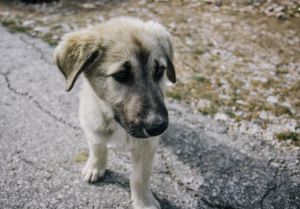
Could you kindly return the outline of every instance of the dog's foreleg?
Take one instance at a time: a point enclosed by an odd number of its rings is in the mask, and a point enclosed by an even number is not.
[[[131,152],[132,156],[133,165],[133,169],[130,181],[131,193],[133,208],[136,209],[160,209],[160,206],[158,202],[154,197],[150,189],[149,181],[152,169],[152,166],[158,143],[158,138],[152,139],[135,141]]]
[[[104,176],[107,162],[107,156],[108,152],[106,142],[102,139],[101,138],[100,134],[97,133],[89,130],[84,130],[87,138],[88,139],[89,153],[89,157],[83,170],[82,173],[84,181],[88,182],[92,182],[91,183],[96,181],[100,178]]]

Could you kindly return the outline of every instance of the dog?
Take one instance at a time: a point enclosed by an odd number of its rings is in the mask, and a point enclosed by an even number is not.
[[[111,145],[128,149],[132,157],[133,170],[130,179],[132,205],[134,209],[159,209],[160,205],[150,190],[149,182],[153,161],[159,142],[160,135],[168,128],[168,113],[164,100],[164,93],[167,80],[176,83],[176,75],[173,63],[174,53],[170,33],[160,24],[153,21],[144,21],[131,17],[117,17],[92,27],[64,35],[62,39],[54,51],[54,60],[66,80],[66,90],[70,91],[81,72],[83,76],[82,89],[80,95],[80,106],[79,111],[80,123],[88,141],[89,157],[82,172],[84,180],[91,183],[104,176],[107,162],[108,146]]]

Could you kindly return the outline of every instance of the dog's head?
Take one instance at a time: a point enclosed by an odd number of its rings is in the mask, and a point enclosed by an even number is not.
[[[176,83],[176,77],[174,67],[172,63],[173,57],[173,48],[170,39],[170,35],[160,24],[152,22],[145,22],[131,18],[116,18],[95,27],[65,35],[55,50],[54,54],[55,60],[59,68],[65,76],[67,83],[67,91],[71,90],[79,74],[83,72],[98,97],[107,103],[112,107],[116,119],[125,130],[131,135],[135,137],[143,138],[160,135],[165,131],[168,125],[168,113],[164,101],[164,93],[163,93],[166,76],[171,82]]]

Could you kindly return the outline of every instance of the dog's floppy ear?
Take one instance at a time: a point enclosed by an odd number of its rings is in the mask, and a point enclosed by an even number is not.
[[[173,83],[177,82],[176,81],[176,74],[175,69],[173,63],[174,51],[170,36],[171,35],[167,35],[167,37],[159,38],[159,41],[164,51],[167,63],[167,67],[166,74],[169,80]]]
[[[91,66],[97,57],[101,56],[103,52],[101,48],[101,39],[99,34],[96,30],[90,29],[87,29],[76,32],[73,32],[65,35],[62,40],[56,48],[54,52],[54,58],[57,65],[60,70],[66,78],[66,90],[69,91],[71,90],[77,78],[81,72]]]
[[[177,82],[176,81],[176,74],[174,66],[172,62],[168,56],[167,57],[167,65],[168,65],[167,67],[166,74],[169,80],[173,83]]]

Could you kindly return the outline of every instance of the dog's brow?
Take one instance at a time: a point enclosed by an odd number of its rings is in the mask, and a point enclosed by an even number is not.
[[[121,67],[124,62],[119,62],[111,64],[106,74],[106,76],[111,76],[116,73],[122,71],[122,68]]]
[[[167,62],[165,58],[166,57],[161,57],[157,59],[155,59],[155,62],[158,66],[167,67]]]

